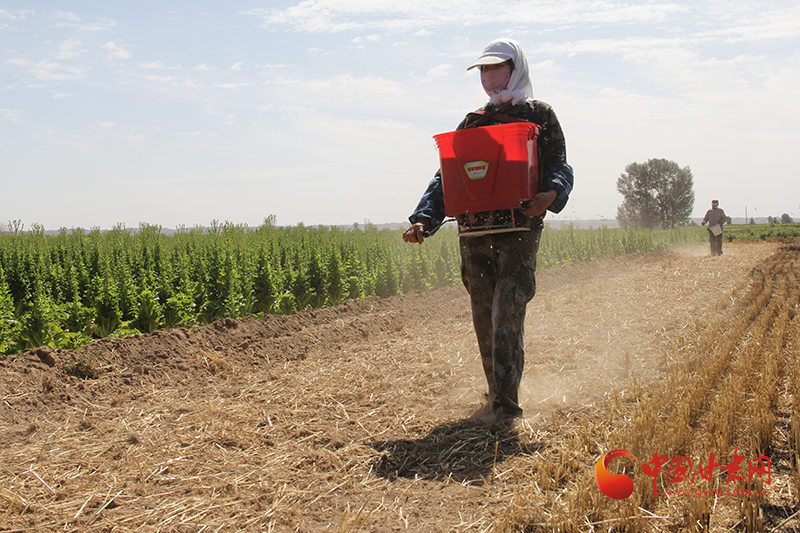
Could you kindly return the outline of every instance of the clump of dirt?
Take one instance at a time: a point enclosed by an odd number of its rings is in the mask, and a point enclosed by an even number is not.
[[[39,402],[45,405],[58,404],[65,399],[57,384],[78,384],[85,378],[94,379],[104,376],[105,386],[97,393],[103,396],[124,394],[127,389],[148,384],[156,387],[171,382],[191,383],[198,375],[223,373],[235,367],[254,372],[280,371],[287,361],[304,360],[311,351],[340,349],[343,344],[402,329],[407,321],[443,312],[447,302],[463,296],[462,289],[457,287],[438,291],[440,302],[423,293],[385,299],[374,297],[346,302],[339,306],[297,313],[287,316],[269,315],[262,318],[222,319],[202,327],[157,331],[149,335],[137,335],[121,338],[105,338],[76,350],[59,350],[43,347],[0,359],[0,372],[18,377],[0,382],[0,396],[6,399],[0,410],[11,410],[15,419],[26,420],[28,410],[34,417],[38,412]],[[38,400],[30,400],[34,392]]]

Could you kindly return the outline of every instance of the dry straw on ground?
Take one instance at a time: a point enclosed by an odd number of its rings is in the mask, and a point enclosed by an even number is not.
[[[129,340],[102,342],[77,353],[59,352],[52,368],[33,352],[0,363],[3,378],[0,387],[0,529],[15,531],[538,531],[681,530],[707,519],[712,530],[744,527],[746,520],[766,526],[796,527],[786,500],[748,502],[650,498],[652,479],[636,474],[637,492],[628,501],[616,502],[602,495],[593,484],[592,469],[600,453],[615,446],[632,450],[641,460],[649,450],[694,457],[726,441],[745,450],[754,445],[777,451],[782,435],[767,417],[786,402],[798,417],[785,391],[796,390],[796,366],[787,359],[797,341],[797,251],[771,243],[726,246],[726,256],[709,259],[690,249],[571,266],[539,274],[540,293],[531,305],[526,325],[527,361],[523,401],[528,421],[511,430],[485,425],[472,416],[482,404],[483,384],[466,295],[461,287],[387,300],[370,299],[327,310],[262,320],[224,321],[194,330],[177,330]],[[76,360],[90,361],[101,373],[96,379],[79,379],[64,372]],[[793,465],[775,470],[776,484],[797,494],[797,471]],[[720,422],[731,426],[724,432],[709,429]],[[753,349],[764,337],[770,351]],[[727,434],[723,442],[710,435]]]

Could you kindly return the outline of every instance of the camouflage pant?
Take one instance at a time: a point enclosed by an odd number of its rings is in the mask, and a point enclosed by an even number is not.
[[[519,405],[518,392],[524,364],[524,322],[527,304],[534,297],[536,286],[535,278],[536,258],[542,228],[534,228],[529,232],[516,232],[481,236],[461,237],[460,244],[462,263],[462,280],[471,298],[472,314],[483,365],[489,388],[489,398],[494,412],[514,416],[521,416],[522,410]]]

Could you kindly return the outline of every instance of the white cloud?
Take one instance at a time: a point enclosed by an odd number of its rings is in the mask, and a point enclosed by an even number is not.
[[[176,84],[182,81],[184,78],[177,76],[168,75],[164,76],[154,75],[156,74],[148,75],[143,75],[133,74],[136,78],[163,83],[167,83]]]
[[[0,109],[0,119],[7,120],[15,123],[19,122],[23,115],[22,110],[10,109]]]
[[[57,11],[53,13],[59,18],[76,22],[80,22],[81,20],[79,16],[74,13],[70,12],[62,11]]]
[[[53,13],[57,18],[69,21],[57,23],[56,26],[73,28],[79,31],[101,31],[117,25],[115,20],[102,18],[95,22],[86,22],[82,20],[80,16],[72,12],[62,11],[57,11]]]
[[[98,123],[97,125],[103,128],[111,128],[115,126],[115,122],[100,122],[102,123]]]
[[[231,66],[230,69],[231,70],[242,70],[241,65],[245,62],[243,61],[239,61]]]
[[[448,76],[452,75],[452,71],[453,65],[451,64],[442,64],[428,70],[426,74],[429,76]]]
[[[109,41],[102,46],[102,48],[109,51],[109,54],[106,56],[108,60],[117,59],[126,59],[131,57],[131,53],[126,49],[119,45],[114,41]]]
[[[78,79],[84,78],[90,67],[83,65],[67,65],[55,61],[45,60],[34,63],[22,58],[12,58],[7,61],[8,63],[28,68],[37,79],[44,81],[60,81]],[[31,84],[27,87],[34,87]]]
[[[155,69],[160,69],[179,70],[183,68],[180,65],[174,66],[168,66],[163,64],[160,60],[156,60],[148,63],[137,63],[137,67],[138,66],[142,68]]]
[[[33,10],[17,10],[13,12],[4,9],[0,9],[0,19],[19,20],[26,20],[27,13],[33,13]]]
[[[266,8],[249,10],[243,13],[259,18],[264,26],[289,26],[296,30],[314,33],[380,29],[386,31],[412,32],[416,35],[424,35],[433,28],[496,23],[519,25],[534,24],[541,28],[580,23],[651,23],[664,20],[672,14],[689,12],[689,8],[673,1],[641,5],[633,5],[620,1],[595,2],[546,0],[534,3],[523,0],[510,1],[490,0],[454,0],[446,3],[427,0],[410,0],[400,3],[390,0],[374,0],[367,2],[356,0],[306,0],[286,8]]]
[[[212,87],[227,89],[232,90],[237,90],[242,87],[246,87],[252,85],[249,83],[227,83],[223,84],[213,84]]]
[[[728,43],[749,42],[789,38],[795,38],[800,36],[800,6],[794,6],[788,9],[774,9],[770,10],[765,6],[762,8],[751,11],[747,10],[725,10],[717,14],[720,28],[712,28],[707,34],[714,39],[725,38]]]
[[[380,41],[381,36],[377,34],[373,34],[365,37],[358,36],[350,40],[353,44],[360,45],[365,41],[371,43]]]
[[[80,79],[85,78],[89,67],[82,65],[64,65],[60,63],[47,61],[46,60],[37,63],[32,67],[37,79],[43,80],[58,81]]]
[[[205,63],[201,63],[194,67],[194,70],[201,71],[211,71],[216,70],[212,67],[208,67]]]
[[[57,99],[62,99],[66,97],[70,97],[75,95],[71,93],[66,93],[54,91],[51,91],[52,98]]]
[[[88,50],[80,48],[81,44],[80,40],[76,38],[71,38],[59,44],[59,50],[53,57],[56,59],[69,59],[79,57]]]

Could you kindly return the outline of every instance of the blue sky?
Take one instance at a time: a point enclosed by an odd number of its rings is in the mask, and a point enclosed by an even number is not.
[[[149,223],[166,227],[208,225],[213,219],[256,225],[272,213],[281,225],[403,222],[410,214],[439,163],[432,135],[453,130],[466,113],[486,103],[476,72],[464,70],[492,38],[513,37],[526,49],[536,98],[552,104],[565,130],[569,160],[577,174],[571,204],[555,219],[613,219],[621,199],[615,182],[627,164],[662,157],[692,168],[697,199],[693,215],[701,217],[715,197],[730,216],[800,216],[800,184],[795,157],[800,145],[800,8],[795,1],[582,1],[406,0],[402,2],[374,0],[111,2],[0,1],[0,221],[19,219],[51,229]]]

